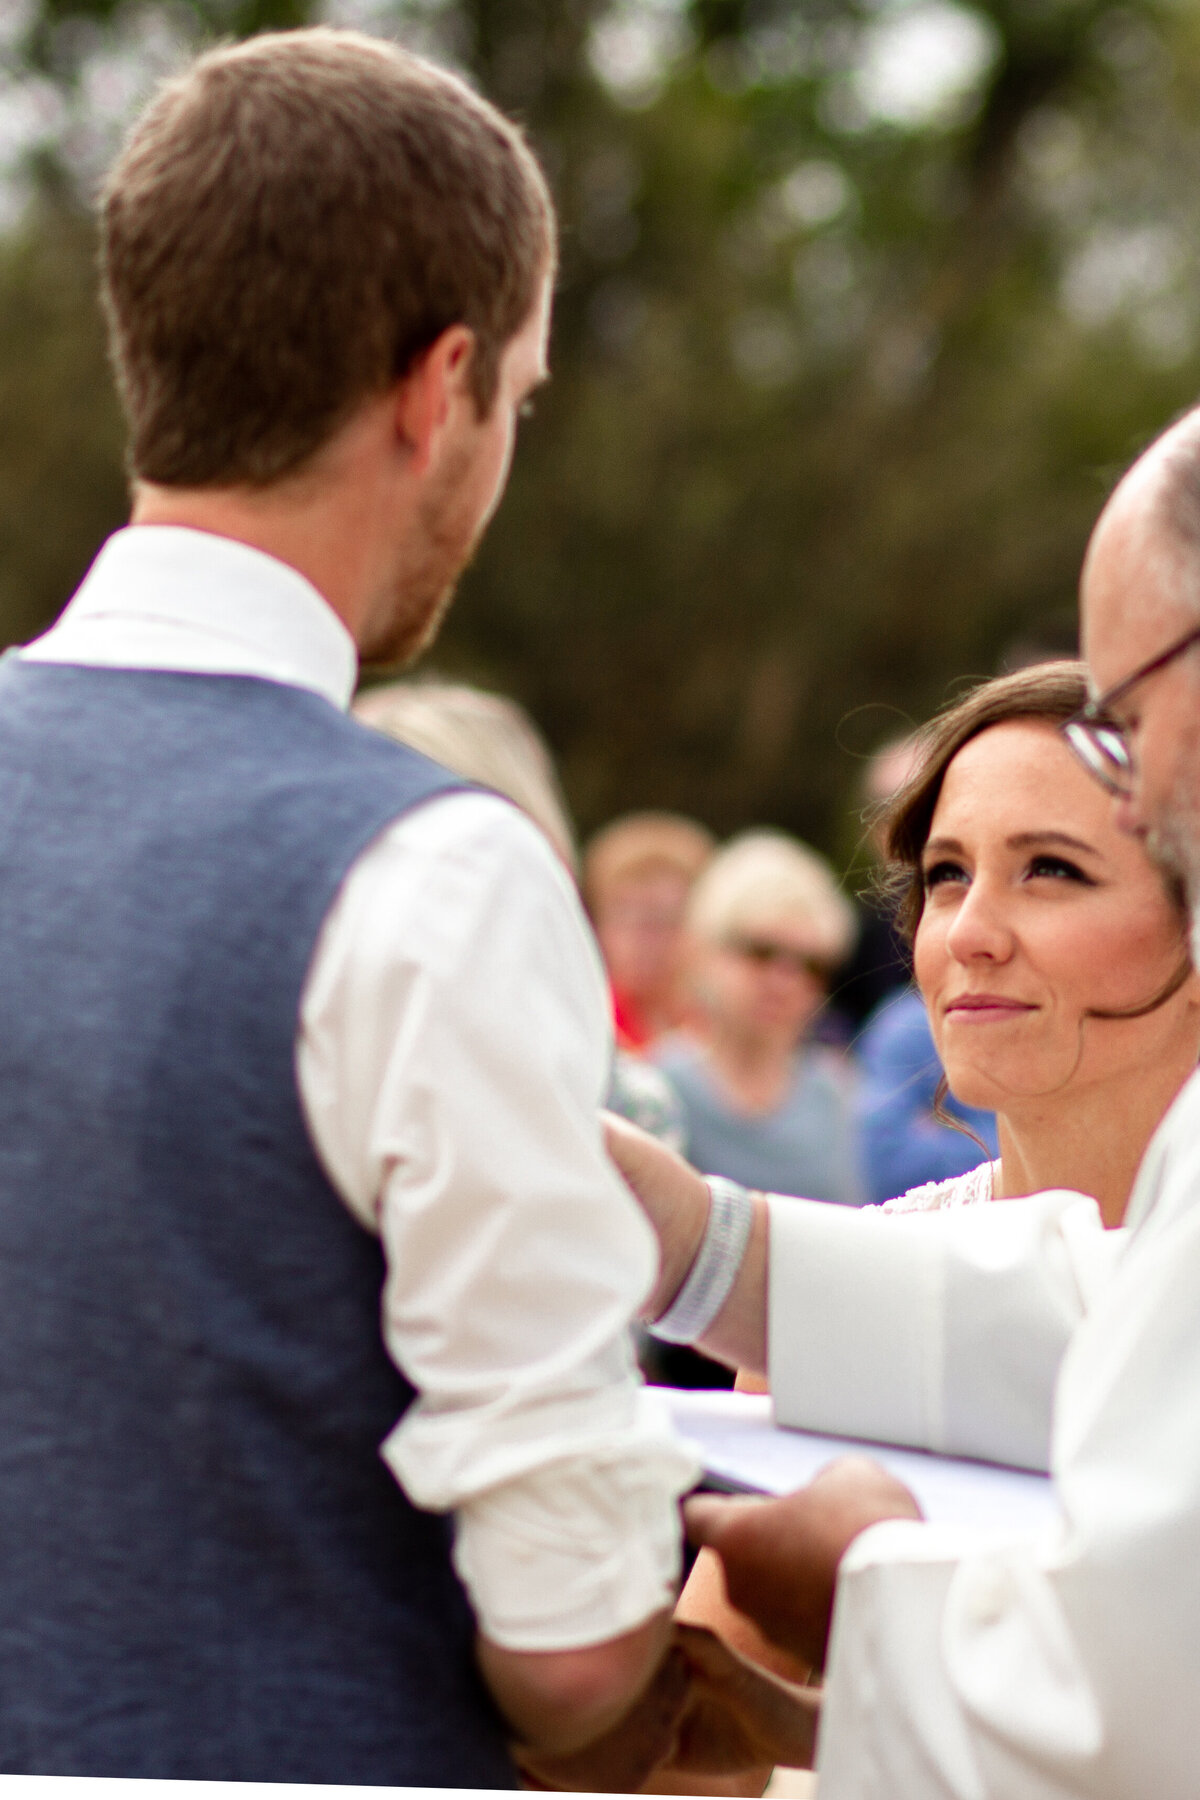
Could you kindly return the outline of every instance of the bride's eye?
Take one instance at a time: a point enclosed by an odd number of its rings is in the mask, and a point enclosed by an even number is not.
[[[1066,858],[1056,855],[1044,854],[1033,857],[1028,867],[1028,874],[1032,877],[1042,877],[1075,882],[1089,886],[1095,885],[1093,879],[1077,864]]]
[[[930,865],[923,870],[922,879],[924,888],[927,893],[937,887],[950,883],[967,884],[969,880],[967,872],[960,864],[944,859]]]

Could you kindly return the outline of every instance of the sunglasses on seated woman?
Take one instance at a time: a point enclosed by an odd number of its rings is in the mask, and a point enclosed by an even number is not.
[[[1138,668],[1107,691],[1087,703],[1060,728],[1065,739],[1088,771],[1111,795],[1127,799],[1134,790],[1134,763],[1126,727],[1117,719],[1114,708],[1142,681],[1166,667],[1186,650],[1200,641],[1199,626],[1192,629],[1162,652]]]
[[[752,935],[734,935],[725,939],[725,948],[759,967],[783,967],[796,974],[806,974],[825,981],[829,974],[828,966],[809,953],[769,939]]]

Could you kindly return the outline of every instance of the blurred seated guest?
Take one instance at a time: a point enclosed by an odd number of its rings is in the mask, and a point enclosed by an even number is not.
[[[735,837],[718,853],[693,889],[687,916],[690,941],[689,983],[700,1013],[700,1033],[671,1039],[655,1056],[684,1102],[688,1159],[705,1173],[727,1176],[752,1187],[854,1205],[863,1200],[853,1139],[852,1076],[840,1054],[808,1040],[826,998],[830,970],[843,960],[853,937],[854,916],[829,867],[813,850],[777,831],[757,830]]]
[[[982,1150],[992,1159],[999,1153],[995,1114],[963,1103],[947,1089],[921,993],[910,986],[883,1001],[855,1043],[861,1076],[856,1102],[861,1165],[868,1199],[877,1203],[917,1185],[960,1175],[977,1166]]]
[[[833,974],[829,1008],[848,1036],[854,1037],[885,999],[903,990],[911,982],[911,954],[895,919],[895,908],[874,880],[855,900],[859,926],[856,942],[846,962]],[[885,861],[883,816],[888,803],[912,775],[919,753],[917,738],[911,733],[886,741],[868,760],[860,789],[861,819],[866,823],[865,844],[869,852],[873,872],[879,872]]]
[[[355,700],[353,710],[360,721],[420,751],[464,777],[495,790],[511,800],[537,824],[574,876],[579,872],[574,833],[549,750],[526,712],[512,699],[459,683],[425,679],[392,682],[364,690]]]
[[[610,975],[618,1049],[641,1054],[657,1039],[680,1024],[683,1014],[680,983],[684,915],[691,887],[712,856],[716,841],[702,825],[681,816],[663,812],[637,812],[618,818],[596,833],[585,848],[582,891]]]

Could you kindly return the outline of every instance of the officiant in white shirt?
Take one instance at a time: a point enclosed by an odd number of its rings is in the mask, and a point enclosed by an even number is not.
[[[1072,1197],[1048,1196],[962,1210],[950,1229],[931,1216],[926,1267],[942,1280],[912,1293],[913,1260],[905,1259],[895,1299],[869,1259],[860,1291],[878,1308],[865,1358],[845,1384],[861,1379],[898,1323],[905,1359],[880,1404],[862,1400],[850,1430],[907,1415],[909,1441],[921,1438],[920,1396],[956,1380],[960,1396],[988,1392],[996,1372],[951,1365],[979,1332],[959,1307],[957,1332],[946,1333],[956,1287],[975,1285],[994,1331],[1003,1313],[994,1290],[1018,1300],[1039,1283],[1077,1314],[1054,1398],[1051,1465],[1062,1518],[1037,1535],[979,1533],[921,1522],[909,1494],[871,1463],[841,1462],[795,1496],[766,1504],[697,1499],[687,1505],[692,1534],[721,1555],[731,1599],[792,1654],[824,1662],[832,1610],[819,1764],[821,1800],[1133,1800],[1193,1800],[1200,1777],[1192,1711],[1200,1680],[1200,1076],[1190,1079],[1153,1139],[1137,1178],[1118,1252],[1081,1281],[1091,1228],[1066,1227]],[[1200,411],[1174,427],[1132,468],[1105,510],[1088,551],[1082,593],[1085,649],[1099,695],[1067,729],[1068,740],[1113,797],[1119,819],[1200,897]],[[715,1335],[765,1356],[765,1272],[779,1250],[798,1256],[803,1234],[771,1243],[762,1208]],[[772,1327],[773,1358],[785,1355],[791,1322],[808,1331],[795,1300]],[[857,1313],[853,1276],[846,1267],[831,1303]],[[904,1346],[903,1325],[925,1309],[925,1336]],[[786,1274],[771,1270],[771,1299],[787,1295]],[[918,1368],[921,1342],[935,1365],[928,1376]]]

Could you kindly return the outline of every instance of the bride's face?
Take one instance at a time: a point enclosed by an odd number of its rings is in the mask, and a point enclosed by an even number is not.
[[[1200,983],[1193,974],[1175,997],[1143,1017],[1116,1021],[1093,1015],[1142,1007],[1167,985],[1186,952],[1186,936],[1178,913],[1138,842],[1115,828],[1110,800],[1077,762],[1051,723],[1022,720],[991,727],[964,746],[947,769],[923,856],[924,906],[914,945],[915,970],[951,1089],[962,1102],[1004,1113],[1020,1103],[1076,1093],[1087,1084],[1113,1082],[1157,1057],[1195,1056],[1200,1032]]]

